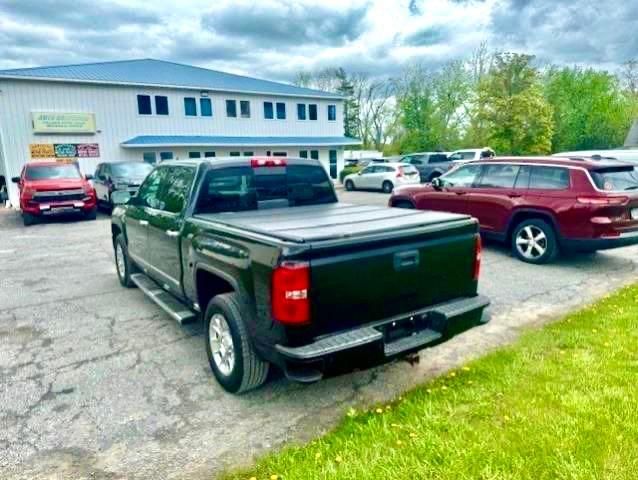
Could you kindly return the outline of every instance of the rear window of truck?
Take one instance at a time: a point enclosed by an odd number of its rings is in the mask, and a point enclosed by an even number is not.
[[[592,170],[590,172],[592,178],[597,188],[601,190],[610,191],[638,190],[638,173],[634,167],[630,166],[623,166]]]
[[[244,166],[213,169],[206,173],[197,201],[195,213],[218,213],[313,205],[337,202],[333,186],[323,167],[310,165],[289,165],[285,166],[255,168]]]

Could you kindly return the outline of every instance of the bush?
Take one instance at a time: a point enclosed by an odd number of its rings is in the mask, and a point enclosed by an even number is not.
[[[358,166],[354,165],[356,166],[348,166],[343,169],[339,174],[339,178],[341,183],[345,182],[344,181],[345,176],[350,175],[350,174],[359,172],[362,168],[363,167]]]

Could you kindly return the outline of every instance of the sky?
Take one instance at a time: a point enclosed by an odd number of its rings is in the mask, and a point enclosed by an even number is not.
[[[157,58],[274,80],[291,81],[298,71],[314,71],[329,67],[342,67],[351,72],[365,72],[372,76],[396,76],[407,65],[415,62],[434,69],[450,60],[466,58],[484,41],[492,51],[515,51],[536,55],[539,64],[574,64],[614,70],[623,62],[638,56],[638,0],[261,0],[257,1],[231,0],[183,0],[170,2],[158,0],[0,0],[0,69],[141,58]]]

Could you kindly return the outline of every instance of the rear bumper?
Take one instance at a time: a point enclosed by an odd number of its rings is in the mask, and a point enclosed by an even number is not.
[[[354,329],[320,337],[313,342],[302,346],[289,347],[277,344],[274,348],[284,361],[286,374],[292,379],[302,381],[312,381],[320,379],[326,366],[339,357],[350,352],[368,351],[370,357],[376,356],[383,360],[416,351],[424,347],[441,343],[457,334],[483,323],[483,311],[490,303],[488,298],[481,295],[467,297],[435,305],[427,308],[386,319]]]
[[[634,245],[638,244],[638,231],[623,233],[616,237],[612,237],[589,239],[575,239],[563,238],[561,241],[561,246],[567,250],[582,251],[592,251],[610,249]]]

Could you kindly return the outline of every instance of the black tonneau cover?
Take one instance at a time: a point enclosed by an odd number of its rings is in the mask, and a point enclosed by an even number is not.
[[[378,233],[453,222],[470,218],[469,216],[439,212],[346,204],[342,203],[332,203],[303,207],[292,207],[240,212],[231,212],[215,214],[198,214],[195,218],[216,222],[227,226],[277,238],[281,240],[299,243],[328,240],[347,237],[355,237],[360,235]]]

